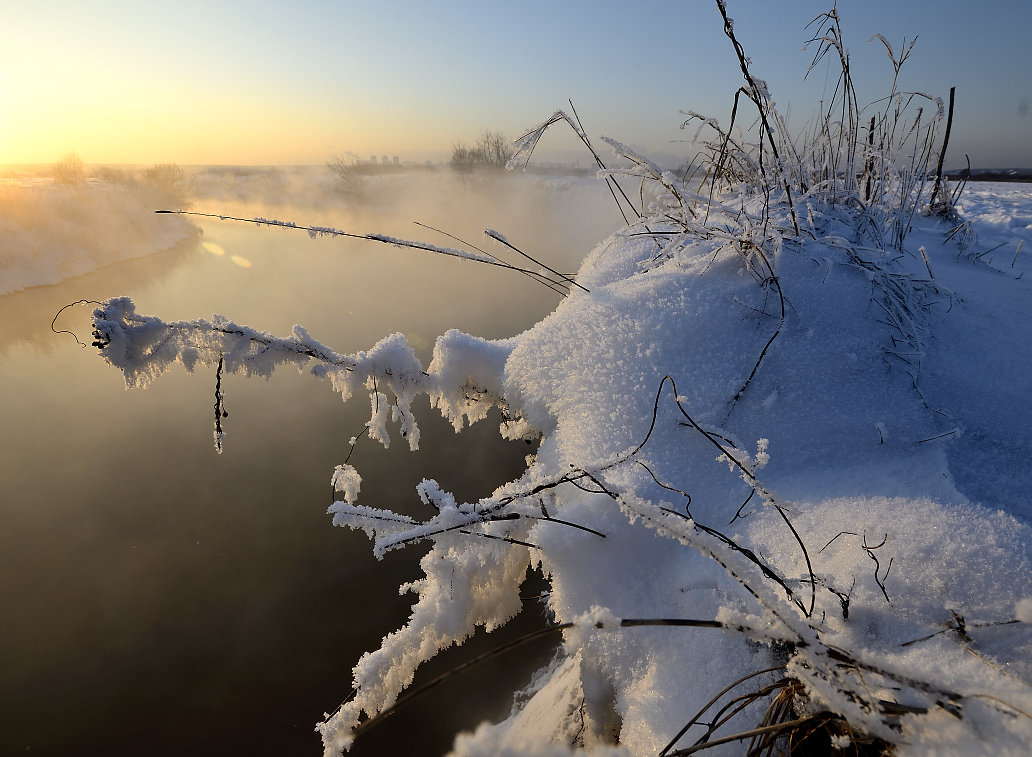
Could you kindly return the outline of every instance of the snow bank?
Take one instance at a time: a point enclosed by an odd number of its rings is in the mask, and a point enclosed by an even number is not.
[[[25,181],[0,185],[0,296],[29,287],[56,283],[113,263],[166,250],[197,233],[196,228],[182,217],[154,216],[153,193],[145,186],[91,181],[78,185],[66,185],[43,181]]]

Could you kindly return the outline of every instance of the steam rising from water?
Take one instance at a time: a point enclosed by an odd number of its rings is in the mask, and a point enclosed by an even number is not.
[[[193,284],[199,300],[190,311],[174,311],[187,319],[218,312],[268,331],[287,333],[296,322],[304,325],[319,339],[343,350],[365,349],[393,330],[407,334],[420,354],[427,354],[437,335],[450,327],[468,329],[481,336],[502,337],[521,332],[554,307],[559,296],[535,281],[511,271],[413,249],[400,249],[371,241],[332,237],[311,238],[302,231],[201,218],[213,278],[218,276],[224,285]],[[478,248],[525,267],[538,267],[482,234],[486,228],[496,229],[521,250],[559,271],[572,272],[595,244],[620,225],[621,218],[605,186],[591,176],[545,176],[512,174],[459,176],[447,169],[386,172],[359,176],[344,192],[325,168],[230,171],[224,168],[195,174],[195,207],[200,211],[245,218],[258,217],[333,228],[357,234],[374,233],[450,247]],[[244,267],[246,278],[230,278],[231,262]]]
[[[159,280],[168,282],[147,296],[148,307],[157,310],[167,304],[185,319],[222,313],[265,329],[284,332],[300,321],[327,340],[347,323],[347,342],[338,349],[362,349],[391,330],[403,330],[427,354],[439,329],[464,326],[455,309],[467,310],[466,326],[482,335],[508,336],[525,328],[557,303],[557,295],[530,279],[506,270],[447,259],[430,253],[395,249],[374,242],[333,238],[309,239],[304,232],[256,227],[234,222],[152,213],[156,209],[169,209],[170,199],[123,171],[107,171],[105,177],[67,186],[47,179],[6,180],[0,186],[0,312],[26,321],[0,338],[0,345],[50,332],[46,314],[80,298],[97,299],[123,293],[140,297]],[[263,217],[461,247],[464,242],[524,266],[536,267],[482,234],[485,227],[498,230],[517,247],[559,271],[574,271],[585,254],[619,224],[620,217],[604,185],[592,176],[456,174],[447,169],[403,169],[356,175],[346,188],[324,167],[271,168],[217,167],[192,169],[187,177],[194,209],[244,218]],[[11,298],[12,292],[65,282],[48,296],[37,293]],[[417,332],[401,323],[415,314],[422,328]],[[355,330],[356,317],[372,323],[372,331]],[[442,315],[438,320],[417,316],[420,309]],[[498,328],[484,330],[493,318]]]
[[[55,183],[44,180],[0,184],[0,296],[33,286],[54,284],[116,262],[163,251],[195,233],[195,229],[182,218],[163,222],[152,214],[153,203],[160,198],[153,188],[123,181],[92,181],[74,185]]]
[[[574,264],[608,231],[617,228],[620,218],[603,184],[592,177],[491,174],[458,175],[446,169],[418,169],[358,174],[344,186],[337,178],[322,168],[244,169],[237,173],[228,168],[201,171],[193,177],[198,210],[247,217],[263,209],[265,216],[306,225],[331,226],[357,234],[376,233],[443,244],[456,242],[416,224],[423,223],[479,246],[486,243],[481,234],[485,228],[498,229],[518,246],[522,245],[546,261],[554,261],[553,255],[574,256]]]

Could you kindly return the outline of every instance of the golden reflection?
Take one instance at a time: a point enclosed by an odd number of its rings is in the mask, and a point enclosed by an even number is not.
[[[216,243],[205,240],[199,244],[202,248],[211,254],[219,257],[223,257],[227,255],[226,249],[222,246]],[[241,255],[235,254],[229,256],[229,260],[238,266],[244,268],[248,268],[252,267],[252,262],[247,258]]]

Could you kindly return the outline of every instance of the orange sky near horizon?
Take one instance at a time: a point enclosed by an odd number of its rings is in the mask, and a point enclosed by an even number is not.
[[[11,11],[0,34],[0,164],[48,164],[74,152],[87,164],[181,163],[186,164],[322,163],[348,150],[364,156],[392,151],[424,154],[449,151],[451,136],[430,121],[414,131],[402,107],[371,97],[363,84],[348,86],[346,97],[328,87],[324,69],[333,67],[334,55],[327,50],[322,73],[314,78],[293,60],[298,42],[285,33],[271,54],[265,55],[274,39],[253,34],[260,15],[242,20],[237,31],[218,31],[217,24],[196,28],[183,21],[199,3],[183,3],[179,15],[146,4],[130,6],[107,0],[88,5],[62,0],[43,0]],[[232,10],[245,11],[240,3],[206,10],[203,17],[229,23]]]
[[[447,160],[455,143],[472,141],[486,128],[515,137],[573,99],[592,139],[607,135],[663,161],[686,156],[681,109],[705,113],[726,124],[742,76],[713,1],[705,0],[644,0],[635,6],[611,0],[582,5],[535,0],[508,7],[460,0],[448,4],[299,0],[288,8],[271,0],[181,0],[174,7],[123,0],[40,0],[6,6],[0,36],[0,164],[48,164],[74,152],[87,164],[321,164],[339,155],[398,155],[402,161]],[[897,47],[917,34],[919,41],[901,76],[902,87],[944,98],[957,84],[959,106],[946,167],[961,167],[968,153],[975,167],[1032,166],[1032,88],[1026,38],[1032,23],[1032,2],[999,0],[995,13],[962,0],[839,0],[838,5],[861,104],[878,101],[893,79],[884,47],[870,36],[880,32]],[[758,0],[727,0],[738,37],[781,108],[789,107],[800,126],[835,82],[822,68],[803,81],[814,50],[802,50],[811,32],[806,23],[831,6],[830,0],[798,0],[787,5]],[[591,157],[568,135],[548,134],[540,152],[559,149],[588,163]]]
[[[280,108],[263,96],[206,91],[176,92],[133,86],[133,82],[105,79],[105,72],[93,70],[89,82],[54,82],[49,70],[20,78],[17,91],[3,91],[4,100],[19,99],[19,118],[0,120],[0,164],[48,164],[74,152],[87,164],[179,163],[184,164],[318,164],[349,150],[363,156],[386,151],[443,155],[450,145],[448,133],[414,132],[406,126],[392,127],[392,114],[381,108],[375,113],[358,108],[289,106]]]

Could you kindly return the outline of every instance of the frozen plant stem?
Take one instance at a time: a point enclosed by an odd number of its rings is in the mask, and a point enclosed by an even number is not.
[[[193,211],[173,210],[156,210],[155,213],[185,215],[214,218],[225,221],[234,221],[254,224],[258,226],[269,226],[306,231],[312,239],[322,236],[344,237],[372,241],[398,247],[425,251],[472,261],[513,271],[530,276],[557,292],[565,294],[556,287],[565,287],[572,283],[585,291],[588,291],[567,277],[540,263],[524,253],[520,253],[559,277],[559,280],[552,280],[538,272],[512,265],[488,253],[480,251],[473,252],[378,234],[357,234],[329,227],[299,225],[293,222],[262,218],[242,218],[219,214]]]
[[[938,200],[940,208],[948,209],[952,206],[948,199],[939,199],[944,190],[942,186],[942,176],[944,159],[948,146],[952,125],[954,111],[955,87],[951,87],[949,93],[949,105],[947,123],[942,146],[939,156],[936,172],[936,179],[931,195],[930,204],[935,207]]]
[[[217,453],[221,455],[223,451],[223,441],[225,434],[222,424],[222,420],[228,417],[228,412],[225,408],[225,403],[224,394],[222,390],[222,376],[224,364],[224,358],[220,355],[219,362],[216,371],[216,383],[214,393],[214,447]]]
[[[756,105],[763,128],[769,141],[769,145],[774,157],[778,176],[786,194],[786,198],[791,214],[793,228],[795,235],[799,236],[799,227],[791,190],[781,158],[778,151],[773,131],[768,120],[766,95],[765,88],[761,90],[748,68],[748,62],[743,48],[734,35],[733,25],[728,16],[724,0],[715,0],[724,22],[724,32],[732,43],[739,61],[742,72],[748,84],[748,89],[744,92]],[[761,161],[762,159],[762,140],[761,142]]]

